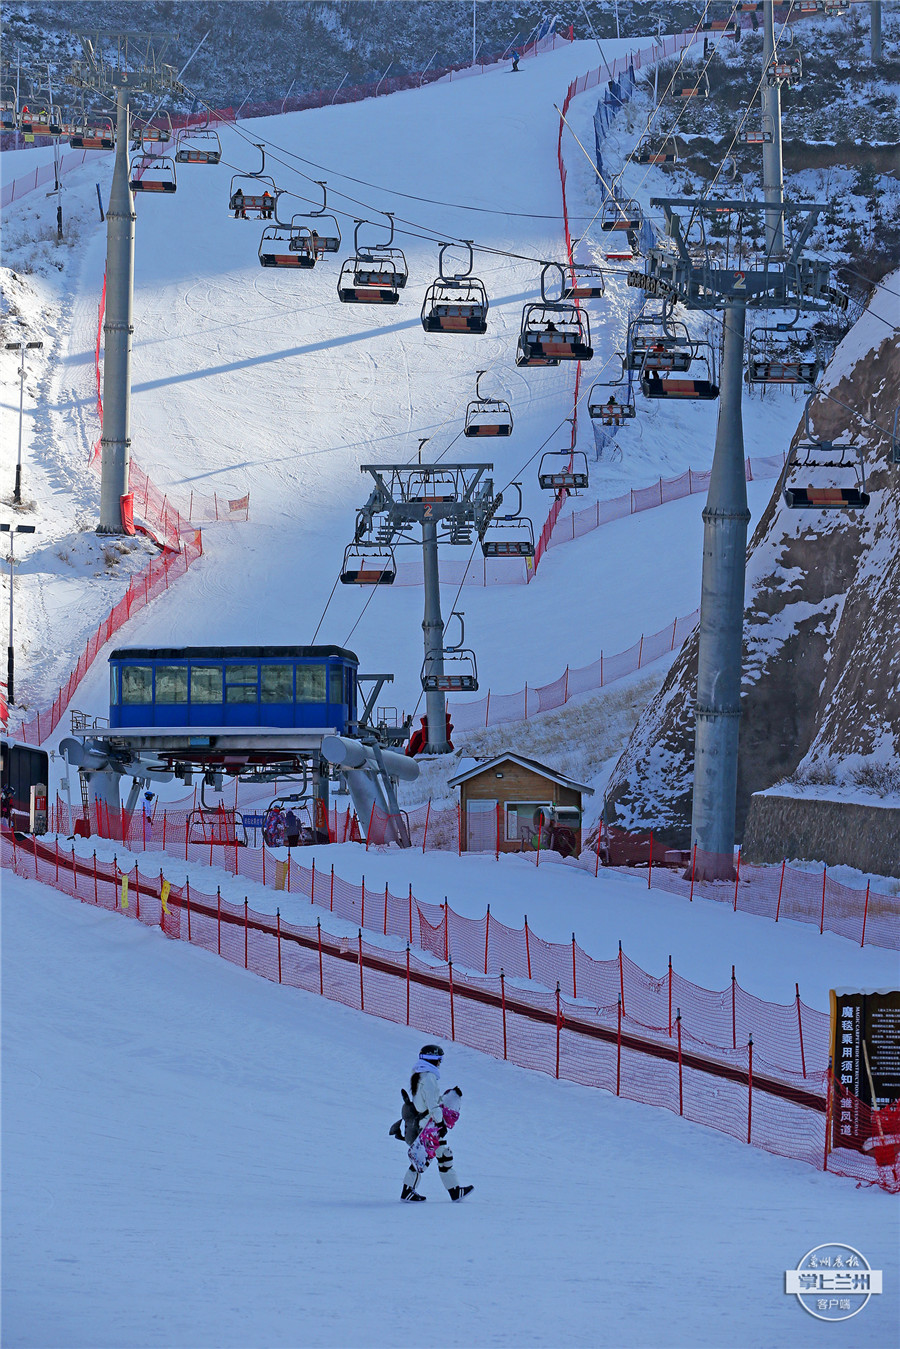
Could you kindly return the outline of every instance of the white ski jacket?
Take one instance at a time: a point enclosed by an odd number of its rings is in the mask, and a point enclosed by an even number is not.
[[[428,1117],[434,1120],[437,1125],[442,1125],[444,1121],[440,1090],[438,1080],[432,1072],[420,1072],[417,1089],[412,1099],[415,1107],[420,1113],[427,1112],[427,1117],[421,1118],[420,1129],[424,1128],[428,1121]]]

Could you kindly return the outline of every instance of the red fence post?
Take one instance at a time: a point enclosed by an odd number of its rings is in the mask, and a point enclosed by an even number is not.
[[[753,1066],[753,1041],[751,1035],[748,1041],[748,1112],[747,1143],[751,1144],[752,1108],[752,1100],[753,1078],[752,1072]]]
[[[410,944],[412,943],[412,900],[413,900],[411,883],[409,884],[408,905],[408,921],[409,927],[408,931],[409,935],[408,939]]]
[[[507,1060],[507,1027],[506,1014],[505,991],[505,974],[501,966],[500,974],[501,996],[502,1019],[503,1029],[503,1059]]]
[[[407,1027],[410,1023],[410,947],[408,943],[406,949],[406,1021]]]
[[[217,953],[221,956],[221,900],[220,887],[217,886]]]
[[[616,1095],[620,1096],[621,1053],[622,1010],[621,999],[617,999],[617,1066]]]
[[[451,1032],[451,1039],[455,1041],[455,1023],[454,1000],[454,991],[452,971],[452,959],[448,959],[448,973],[450,1006]]]
[[[560,996],[560,986],[557,981],[556,990],[556,1066],[555,1073],[557,1080],[559,1077],[560,1055],[560,1041],[561,1019]]]
[[[861,939],[860,946],[864,946],[867,916],[870,888],[870,882],[867,881],[867,885],[864,906],[864,913],[863,918]]]
[[[825,863],[823,871],[822,898],[821,906],[820,927],[820,935],[824,932],[825,901],[827,873],[827,863]]]
[[[672,983],[673,975],[671,954],[668,959],[668,1034],[670,1039],[672,1035]]]
[[[786,859],[783,859],[779,886],[778,899],[776,909],[775,921],[778,922],[779,918],[786,863]]]
[[[832,1058],[829,1056],[827,1072],[827,1090],[823,1171],[828,1171],[828,1158],[833,1106],[833,1073]]]
[[[187,915],[188,933],[188,943],[191,944],[191,921],[190,898],[189,877],[187,877],[185,886]]]
[[[527,976],[530,981],[531,979],[530,943],[529,936],[529,932],[527,920],[527,915],[525,915],[525,924],[524,928],[525,934],[526,956],[527,964]]]
[[[805,1059],[802,1029],[801,1006],[799,992],[799,984],[795,983],[797,1013],[798,1021],[798,1030],[801,1060],[802,1076],[806,1078]]]
[[[277,929],[277,948],[278,970],[278,983],[282,984],[282,969],[281,944],[280,909],[276,909]]]
[[[731,988],[732,1014],[733,1044],[733,1048],[736,1048],[736,988],[735,965],[732,965]]]
[[[322,940],[321,929],[321,922],[317,918],[318,959],[319,965],[320,987],[320,995],[324,995],[323,970]]]
[[[139,879],[138,864],[136,861],[135,866],[135,877],[134,881],[135,889],[136,917],[139,921],[140,917],[140,892]]]
[[[248,969],[248,899],[245,895],[245,969]]]
[[[733,911],[737,913],[738,886],[739,882],[741,850],[739,846],[737,858],[735,884],[734,894]]]
[[[572,963],[573,985],[573,998],[577,998],[577,986],[576,963],[576,941],[574,931],[572,934]]]
[[[625,1002],[624,995],[624,981],[623,958],[621,939],[618,944],[618,957],[620,980],[620,995],[624,1009]]]
[[[360,1010],[364,1012],[364,994],[363,971],[362,933],[361,928],[358,931],[359,970],[360,986]]]
[[[365,879],[363,874],[361,882],[361,925],[365,927]]]
[[[99,903],[98,896],[97,862],[96,853],[94,849],[93,856],[93,872],[94,888],[95,904]]]
[[[683,1072],[682,1057],[681,1034],[681,1016],[680,1009],[678,1007],[676,1017],[678,1056],[679,1107],[679,1115],[683,1117]]]
[[[490,906],[488,903],[486,912],[485,929],[484,967],[484,974],[487,975],[488,971],[488,951],[490,923]]]

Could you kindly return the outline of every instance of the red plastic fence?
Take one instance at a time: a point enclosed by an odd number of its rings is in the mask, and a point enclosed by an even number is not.
[[[507,694],[496,694],[491,689],[483,699],[465,703],[448,703],[454,730],[459,734],[483,728],[525,719],[536,714],[563,706],[574,696],[601,688],[643,668],[679,648],[698,622],[699,610],[674,620],[656,633],[645,635],[624,651],[611,655],[602,655],[586,667],[568,668],[557,679],[543,686],[525,686],[522,690]]]
[[[617,497],[597,502],[579,511],[574,511],[562,518],[546,546],[552,547],[569,542],[614,520],[655,508],[706,490],[710,480],[710,472],[690,469],[669,479],[660,478],[657,483],[643,488],[631,489]],[[770,456],[747,458],[745,464],[746,481],[777,477],[781,473],[787,458],[785,453]]]
[[[0,210],[45,184],[55,180],[57,171],[52,161],[37,166],[35,170],[4,184],[0,190]],[[60,176],[82,166],[85,162],[110,153],[110,151],[94,150],[81,150],[62,155],[59,162],[58,172]]]
[[[458,1041],[496,1057],[564,1079],[606,1089],[626,1098],[664,1107],[766,1150],[891,1190],[900,1189],[896,1164],[879,1165],[874,1157],[847,1149],[826,1150],[831,1104],[827,1068],[800,1074],[766,1062],[753,1035],[731,1047],[712,1046],[686,1029],[684,1014],[676,1010],[674,1021],[639,1019],[655,1012],[654,990],[644,999],[640,984],[625,983],[625,965],[579,997],[568,997],[559,983],[552,990],[510,984],[506,969],[487,975],[455,968],[451,956],[439,954],[429,960],[407,948],[399,950],[357,938],[335,937],[316,925],[290,923],[216,896],[166,882],[163,873],[151,876],[86,859],[30,842],[25,849],[4,833],[0,847],[2,865],[79,899],[161,929],[168,938],[187,941],[268,979],[323,996],[399,1024],[413,1025],[428,1035]],[[594,1005],[590,995],[611,996],[611,1002]]]

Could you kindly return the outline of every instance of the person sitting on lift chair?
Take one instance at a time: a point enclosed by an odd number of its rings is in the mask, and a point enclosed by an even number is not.
[[[234,218],[241,218],[246,219],[246,211],[244,201],[244,193],[238,188],[233,195],[231,204],[234,210]]]
[[[262,195],[262,209],[261,214],[263,219],[272,219],[273,213],[274,199],[267,189]]]

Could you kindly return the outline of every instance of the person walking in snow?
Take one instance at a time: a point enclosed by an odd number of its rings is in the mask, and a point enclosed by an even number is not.
[[[443,1059],[443,1048],[430,1043],[421,1049],[410,1079],[411,1103],[418,1115],[418,1133],[410,1148],[411,1165],[405,1176],[400,1198],[403,1202],[424,1201],[426,1197],[417,1193],[416,1185],[433,1157],[437,1159],[441,1179],[452,1201],[459,1202],[473,1190],[473,1185],[462,1186],[454,1169],[452,1153],[446,1142],[447,1133],[458,1117],[458,1102],[462,1094],[456,1087],[442,1095],[439,1090],[440,1067]]]

